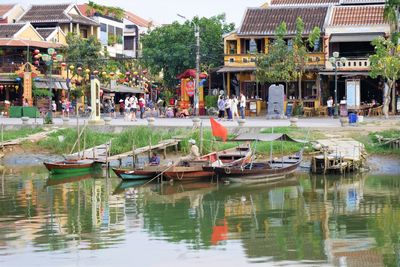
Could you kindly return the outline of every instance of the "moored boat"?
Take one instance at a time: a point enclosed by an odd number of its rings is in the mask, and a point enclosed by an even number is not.
[[[302,160],[302,151],[301,151],[293,155],[287,156],[280,158],[262,162],[252,162],[239,166],[222,167],[218,167],[214,168],[215,173],[220,178],[233,182],[247,183],[264,182],[269,182],[278,180],[283,179],[288,175],[294,172],[300,164]]]
[[[44,162],[45,167],[49,170],[50,173],[55,174],[75,173],[90,172],[95,169],[95,161],[91,160],[84,159],[82,160],[75,160],[70,159],[66,160],[57,162]]]
[[[162,174],[168,179],[184,181],[193,180],[209,179],[213,177],[214,173],[214,167],[219,166],[224,166],[222,167],[240,165],[246,162],[248,162],[251,157],[251,151],[250,146],[244,145],[229,149],[208,154],[201,157],[197,160],[183,161],[178,162],[177,164],[172,166]]]
[[[120,178],[123,180],[144,180],[153,178],[157,175],[161,173],[169,167],[167,166],[145,166],[144,168],[128,169],[119,169],[113,168],[114,173]]]

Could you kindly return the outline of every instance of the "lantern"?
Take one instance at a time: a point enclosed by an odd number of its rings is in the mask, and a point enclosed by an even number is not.
[[[90,73],[90,69],[86,69],[85,71],[87,75],[88,74]]]
[[[57,55],[55,56],[56,60],[61,61],[63,60],[63,55]]]
[[[70,65],[69,68],[72,72],[73,71],[75,67],[72,65]]]
[[[40,58],[42,57],[42,54],[40,53],[36,55]]]
[[[135,76],[139,74],[138,73],[136,70],[133,74],[134,74]]]
[[[129,78],[125,78],[125,82],[129,82]]]
[[[41,52],[37,49],[35,49],[34,52],[35,55],[39,54]]]
[[[104,70],[102,73],[102,76],[106,76],[107,74]]]
[[[40,58],[38,54],[37,53],[34,57],[35,59],[39,59]]]
[[[2,85],[0,85],[0,90],[3,90],[4,88],[4,86]]]
[[[78,72],[82,71],[82,67],[78,67],[77,70]]]
[[[16,86],[14,87],[17,92],[19,88],[19,86],[18,85],[14,85]]]
[[[148,71],[147,70],[143,70],[142,72],[144,75],[147,74]]]
[[[124,74],[127,76],[131,75],[130,74],[130,72],[128,71]]]
[[[94,70],[93,73],[94,75],[98,75],[99,71],[98,70]]]
[[[66,67],[66,63],[64,62],[62,62],[61,65],[64,69]]]
[[[55,53],[55,49],[53,48],[48,48],[47,52],[48,52],[49,55],[53,55]]]
[[[35,61],[34,62],[35,65],[39,65],[39,61],[37,60]]]
[[[114,72],[110,72],[110,76],[113,77],[115,75]]]

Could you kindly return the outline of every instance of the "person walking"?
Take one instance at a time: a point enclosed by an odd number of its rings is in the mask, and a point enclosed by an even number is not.
[[[136,97],[137,96],[132,95],[130,99],[129,98],[130,106],[130,119],[131,121],[135,120],[136,122],[137,118],[136,119],[137,105],[138,101]]]
[[[218,107],[219,113],[218,117],[220,121],[221,120],[224,119],[225,107],[225,102],[222,95],[219,98],[217,105]]]
[[[328,116],[331,117],[333,116],[333,99],[331,95],[327,101]]]
[[[125,110],[125,106],[124,101],[125,100],[121,99],[119,101],[119,111],[121,116],[124,116]]]
[[[140,117],[142,120],[144,115],[146,102],[143,96],[143,94],[139,99],[138,103],[140,110]]]
[[[231,106],[232,120],[235,120],[235,117],[239,118],[238,109],[238,104],[239,102],[236,96],[234,95],[233,94],[231,101]]]
[[[130,120],[130,100],[129,96],[126,96],[126,97],[124,101],[125,114],[124,119],[126,121]]]
[[[242,119],[245,119],[245,114],[246,102],[246,98],[242,92],[240,95],[240,100],[239,107],[240,115]]]

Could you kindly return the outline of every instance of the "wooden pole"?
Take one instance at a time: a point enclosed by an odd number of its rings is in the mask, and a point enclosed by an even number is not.
[[[1,127],[1,141],[2,151],[4,151],[4,125],[2,122]]]
[[[200,155],[204,154],[203,153],[203,137],[204,133],[203,128],[203,123],[201,120],[200,125]]]
[[[86,132],[85,127],[86,121],[84,121],[84,125],[83,130],[84,131],[83,136],[83,145],[82,158],[85,158],[86,140]]]
[[[133,170],[135,167],[135,163],[136,159],[135,154],[135,145],[133,142],[132,147],[132,166]]]
[[[78,158],[80,158],[80,133],[79,122],[79,118],[77,113],[77,137],[78,153]]]
[[[149,136],[149,147],[148,156],[149,160],[151,157],[151,153],[152,147],[151,149],[152,143],[151,144],[152,139],[151,141],[151,136]]]

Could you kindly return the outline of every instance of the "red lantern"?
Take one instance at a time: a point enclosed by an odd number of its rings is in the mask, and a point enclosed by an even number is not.
[[[34,57],[35,59],[39,59],[40,57],[37,53]]]
[[[64,62],[60,64],[62,65],[61,66],[64,68],[66,67],[66,63]]]
[[[125,78],[125,82],[129,82],[129,78]]]
[[[0,90],[3,90],[4,88],[4,86],[2,85],[0,85]]]
[[[112,77],[115,75],[114,72],[110,72],[109,76],[110,75]]]
[[[147,70],[143,70],[142,72],[144,75],[147,74],[148,71]]]
[[[39,65],[39,61],[37,59],[34,63],[35,65]]]
[[[35,53],[36,55],[40,53],[41,52],[37,49],[35,49],[34,51],[34,55]]]
[[[128,71],[125,73],[128,77],[130,74],[130,72]]]

